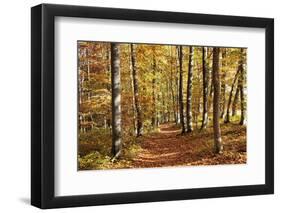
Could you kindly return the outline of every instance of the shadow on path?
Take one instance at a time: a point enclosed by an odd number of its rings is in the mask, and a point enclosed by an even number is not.
[[[214,155],[212,148],[212,140],[213,136],[211,127],[208,131],[195,131],[192,133],[184,135],[180,135],[181,129],[173,124],[168,123],[160,125],[160,131],[156,133],[153,133],[143,137],[141,144],[141,151],[133,161],[133,167],[138,168],[160,167],[188,165],[200,165],[223,164],[246,163],[246,153],[239,154],[235,147],[232,147],[237,145],[232,143],[231,141],[238,142],[227,138],[229,142],[226,146],[227,150],[232,148],[231,156],[223,155]],[[239,146],[244,146],[246,150],[246,142],[245,140],[246,130],[237,125],[230,127],[233,132],[238,132],[242,136],[239,140]],[[227,132],[229,129],[224,128],[223,131]]]

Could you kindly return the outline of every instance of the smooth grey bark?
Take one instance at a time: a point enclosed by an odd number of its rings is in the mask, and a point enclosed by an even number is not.
[[[220,118],[224,118],[225,114],[226,97],[226,71],[227,73],[226,68],[227,67],[226,60],[226,50],[224,47],[222,50],[222,67],[221,71],[222,69],[221,82],[221,100],[220,104],[221,103],[220,109],[221,115],[220,113]]]
[[[182,128],[182,133],[185,133],[185,125],[184,116],[183,99],[183,55],[182,46],[179,46],[178,49],[179,66],[179,101],[180,117],[180,121]]]
[[[244,55],[245,53],[243,48],[241,48],[240,51],[241,55],[240,62],[240,74],[238,82],[240,92],[241,106],[241,114],[240,125],[245,125],[246,121],[246,106],[244,90],[245,90],[245,82],[244,84],[245,78],[245,70]]]
[[[209,113],[212,109],[212,105],[213,93],[213,87],[212,72],[213,67],[211,67],[209,71],[209,77],[210,75],[209,82],[210,80],[209,85],[208,89],[209,87],[208,102],[208,111]],[[208,48],[210,49],[209,58],[212,62],[213,60],[213,48]]]
[[[213,49],[213,69],[212,78],[214,90],[213,103],[213,121],[214,141],[214,149],[215,153],[221,153],[223,149],[221,136],[220,121],[220,94],[221,90],[220,85],[220,77],[219,68],[220,70],[219,63],[219,53],[220,49],[216,47],[214,48]]]
[[[114,160],[120,156],[121,154],[122,147],[121,132],[121,98],[120,77],[120,55],[119,44],[113,43],[111,43],[111,67],[112,73],[111,78],[112,84],[112,153],[113,157],[112,160]]]
[[[207,57],[207,47],[202,47],[202,63],[203,81],[203,105],[202,122],[201,129],[205,129],[207,127],[208,121],[208,92],[209,76],[209,72],[207,69],[207,63],[206,65]]]
[[[131,44],[131,53],[132,67],[133,81],[135,102],[136,113],[137,123],[137,132],[136,136],[138,137],[142,135],[143,131],[143,126],[142,119],[141,108],[139,100],[139,96],[138,79],[138,72],[136,64],[136,53],[135,49],[134,44]]]
[[[136,111],[135,94],[134,85],[133,72],[132,57],[132,53],[131,44],[129,47],[130,55],[131,57],[129,58],[130,68],[131,87],[132,91],[132,102],[133,118],[134,134],[137,135],[137,126]]]
[[[193,47],[189,47],[189,56],[188,71],[187,88],[187,95],[186,110],[187,128],[187,132],[191,132],[193,131],[192,114],[192,99],[193,81],[193,64],[194,62],[193,57],[194,53],[194,49]]]

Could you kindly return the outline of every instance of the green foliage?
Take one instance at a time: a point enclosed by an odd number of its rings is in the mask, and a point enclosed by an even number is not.
[[[85,133],[80,133],[79,136],[79,149],[78,151],[80,156],[82,156],[87,155],[90,151],[94,150],[104,155],[108,155],[110,154],[111,146],[111,134],[110,129],[98,128],[96,128],[92,130]]]
[[[239,123],[240,121],[240,116],[241,118],[240,114],[237,113],[235,116],[231,116],[230,119],[231,122],[234,123]]]
[[[94,130],[84,133],[80,133],[79,138],[79,147],[78,162],[78,166],[79,170],[100,169],[125,168],[130,168],[132,160],[137,154],[141,149],[138,140],[133,136],[127,135],[127,137],[124,137],[122,155],[120,159],[116,162],[112,162],[111,147],[111,135],[109,129],[99,128],[95,128]]]
[[[110,164],[110,156],[104,155],[97,151],[93,151],[88,154],[82,157],[79,154],[78,157],[79,169],[81,170],[96,169],[100,169],[104,167],[103,165],[106,164]]]

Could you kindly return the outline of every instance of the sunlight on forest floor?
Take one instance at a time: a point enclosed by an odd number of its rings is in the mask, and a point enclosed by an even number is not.
[[[78,95],[79,99],[78,128],[78,170],[130,168],[145,168],[194,165],[242,164],[247,162],[246,137],[246,127],[238,124],[246,124],[247,118],[247,48],[235,47],[211,47],[183,45],[127,43],[85,41],[79,40],[77,44],[78,62]],[[208,128],[200,131],[202,124]],[[175,125],[175,121],[180,122],[182,125]],[[184,134],[180,132],[191,132]]]
[[[145,168],[158,167],[179,166],[198,165],[241,164],[246,163],[247,159],[246,150],[246,127],[236,124],[230,123],[221,125],[222,139],[224,150],[222,154],[214,154],[213,149],[213,130],[211,126],[204,130],[195,130],[191,133],[187,133],[183,135],[180,134],[180,127],[173,124],[168,123],[160,125],[160,131],[143,136],[137,141],[133,141],[127,139],[123,150],[123,154],[119,160],[113,163],[110,157],[110,139],[108,146],[107,151],[103,153],[99,151],[91,151],[87,154],[83,156],[79,156],[79,170],[100,169],[131,168]],[[85,149],[91,149],[90,145]]]

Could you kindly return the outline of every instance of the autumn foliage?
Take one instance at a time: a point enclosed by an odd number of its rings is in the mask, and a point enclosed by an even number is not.
[[[201,165],[234,164],[246,163],[246,104],[247,100],[246,75],[246,48],[210,47],[172,45],[115,43],[103,42],[78,41],[77,45],[78,53],[78,86],[79,100],[78,123],[78,164],[79,170],[96,169],[128,168],[174,166]]]

